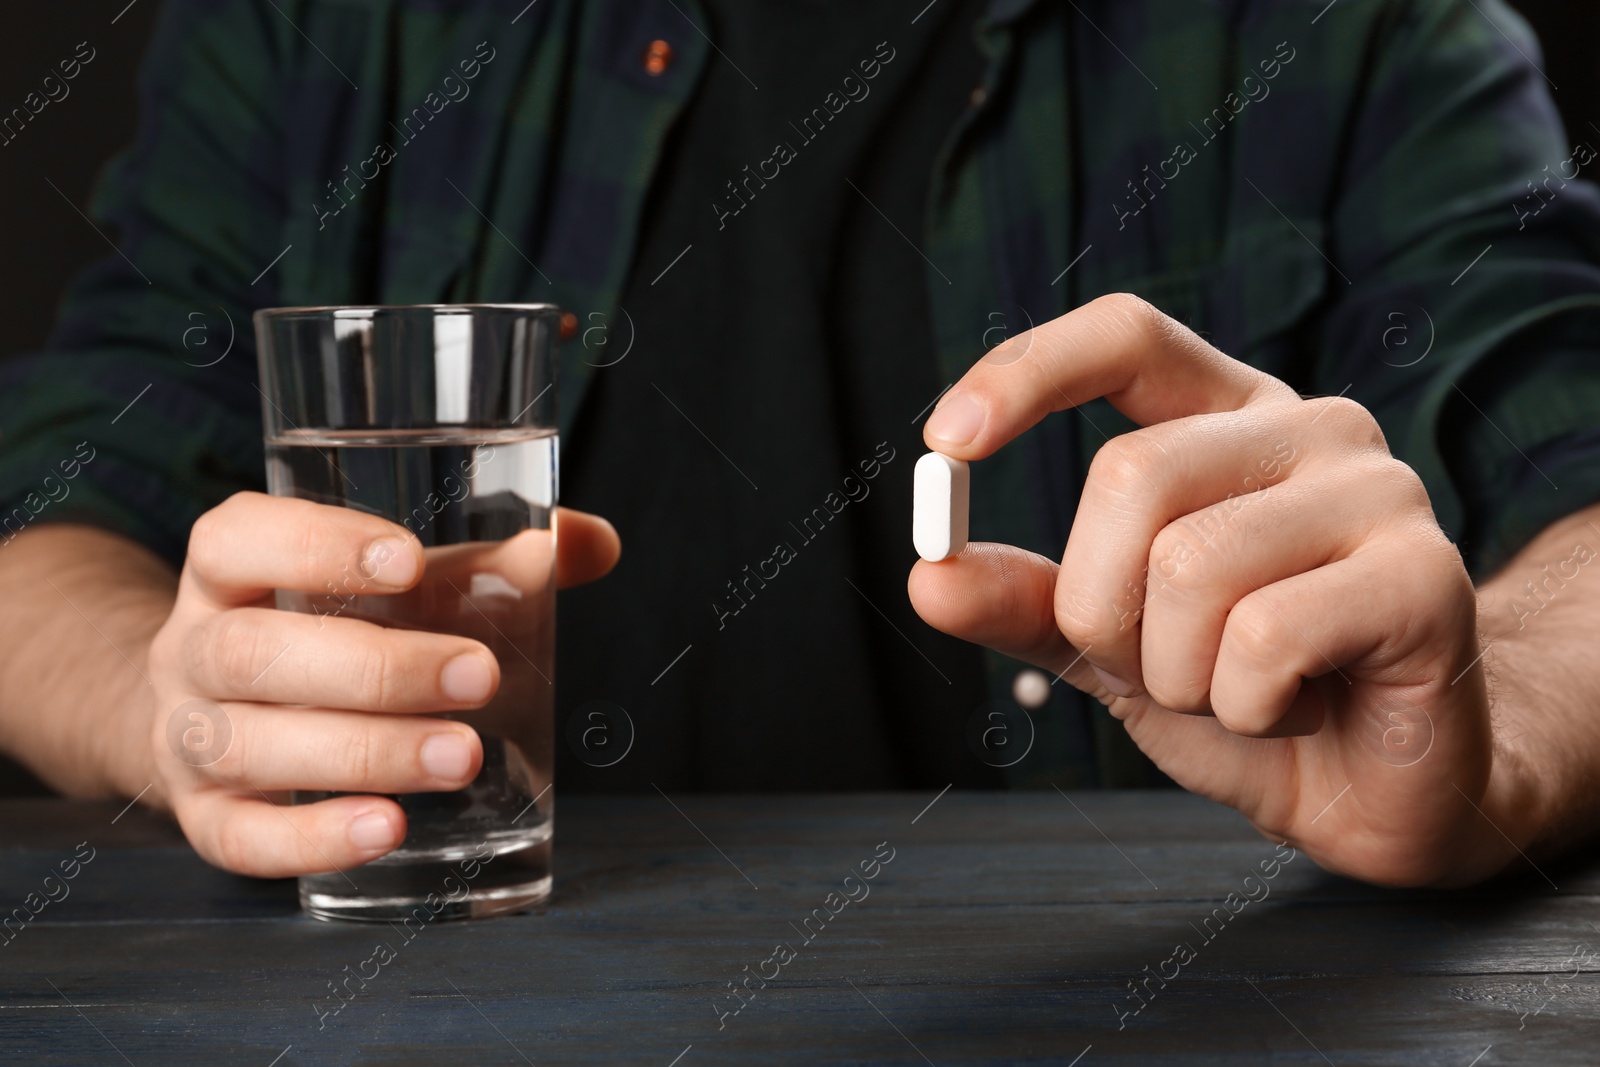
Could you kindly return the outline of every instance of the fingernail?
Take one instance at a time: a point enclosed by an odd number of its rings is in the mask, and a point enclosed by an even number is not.
[[[984,413],[980,405],[970,396],[960,391],[948,395],[932,414],[926,425],[926,436],[947,444],[959,446],[967,445],[977,436],[983,425]]]
[[[1115,695],[1121,697],[1132,697],[1137,689],[1130,683],[1097,667],[1092,667],[1093,671],[1105,688]]]
[[[472,759],[471,747],[463,737],[453,732],[436,734],[429,738],[421,748],[420,757],[424,769],[435,778],[448,781],[458,781],[465,778],[470,770]]]
[[[388,815],[379,811],[370,811],[358,817],[350,823],[348,832],[351,843],[360,851],[386,850],[393,847],[397,842],[397,833],[392,821]]]
[[[417,563],[414,554],[403,540],[392,538],[382,538],[371,543],[366,550],[361,567],[362,574],[370,580],[374,580],[386,585],[402,587],[409,585],[417,575]]]
[[[446,696],[453,701],[464,703],[480,703],[489,697],[493,683],[492,674],[488,665],[480,656],[474,653],[467,653],[455,657],[446,664],[441,675],[441,686]]]

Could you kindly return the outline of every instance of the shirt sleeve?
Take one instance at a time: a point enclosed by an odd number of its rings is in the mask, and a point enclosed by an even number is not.
[[[284,206],[277,178],[282,166],[273,74],[292,29],[264,6],[242,0],[173,0],[165,5],[140,76],[141,117],[135,145],[111,164],[100,183],[89,213],[117,250],[74,281],[47,349],[0,366],[0,548],[27,526],[48,521],[88,522],[130,536],[177,564],[196,516],[237,490],[260,487],[264,479],[251,309],[271,303],[275,293],[268,266],[281,251]]]
[[[1421,474],[1443,528],[1455,538],[1475,579],[1489,576],[1545,526],[1600,499],[1600,192],[1582,177],[1597,162],[1595,131],[1577,131],[1569,142],[1549,94],[1537,42],[1526,24],[1499,0],[1418,0],[1393,5],[1370,49],[1372,75],[1350,129],[1330,232],[1334,258],[1353,282],[1321,322],[1318,385],[1330,395],[1348,389],[1377,416],[1393,452]]]

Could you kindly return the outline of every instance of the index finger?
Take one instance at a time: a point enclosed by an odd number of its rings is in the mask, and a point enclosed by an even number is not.
[[[1021,355],[1010,361],[986,359],[973,366],[945,396],[924,426],[927,447],[957,459],[978,460],[987,457],[1049,415],[1103,397],[1142,427],[1192,415],[1236,410],[1260,399],[1291,399],[1298,395],[1282,382],[1221,353],[1187,328],[1136,296],[1120,294],[1103,297],[1009,340],[995,352],[1021,348]]]

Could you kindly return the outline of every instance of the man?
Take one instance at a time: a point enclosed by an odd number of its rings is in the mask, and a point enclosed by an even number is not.
[[[0,741],[57,788],[169,806],[202,856],[233,870],[272,877],[359,864],[395,847],[405,823],[384,793],[460,787],[482,759],[471,730],[421,714],[480,705],[499,677],[488,651],[458,637],[384,631],[344,618],[274,665],[298,619],[263,609],[273,588],[314,589],[354,566],[395,592],[417,582],[423,558],[397,527],[369,516],[263,496],[248,340],[220,359],[182,343],[198,312],[216,333],[269,305],[552,300],[574,313],[562,363],[567,502],[560,524],[563,586],[603,576],[630,542],[620,573],[563,603],[561,676],[566,708],[603,698],[635,709],[637,752],[613,769],[563,763],[569,788],[862,788],[1000,784],[1006,778],[966,737],[1011,686],[1016,657],[1061,678],[1012,780],[1107,786],[1171,780],[1232,805],[1333,870],[1385,884],[1462,884],[1583,839],[1599,825],[1600,667],[1584,658],[1600,625],[1595,501],[1600,500],[1600,200],[1579,177],[1596,153],[1564,143],[1522,24],[1501,4],[1433,0],[1051,3],[1039,0],[748,10],[731,0],[701,3],[263,3],[172,2],[147,64],[141,140],[109,175],[96,210],[120,232],[120,252],[78,284],[48,353],[14,368],[4,391],[3,495],[24,507],[0,559],[7,602]],[[952,561],[914,566],[905,603],[905,484],[920,438],[974,468],[974,546]],[[229,754],[205,769],[174,761],[163,739],[171,710],[197,697],[223,703],[236,730]],[[71,495],[39,497],[35,481],[75,463]],[[310,806],[276,806],[293,787],[352,793]],[[1064,693],[1067,683],[1107,705],[1121,730]],[[910,609],[938,630],[994,651],[934,640]]]

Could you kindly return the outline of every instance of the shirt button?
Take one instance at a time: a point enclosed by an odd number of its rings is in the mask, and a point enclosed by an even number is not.
[[[1019,705],[1029,710],[1036,710],[1042,707],[1049,701],[1051,693],[1051,682],[1041,671],[1030,669],[1026,669],[1018,673],[1013,683],[1013,697]]]
[[[667,41],[660,39],[656,39],[651,42],[647,48],[644,56],[643,65],[646,72],[652,76],[660,76],[666,71],[673,57],[673,49]]]
[[[970,106],[975,109],[980,107],[985,103],[987,96],[987,91],[981,84],[973,89],[970,95]]]
[[[577,332],[578,321],[576,315],[569,311],[564,311],[560,318],[560,339],[564,341],[573,337]]]

